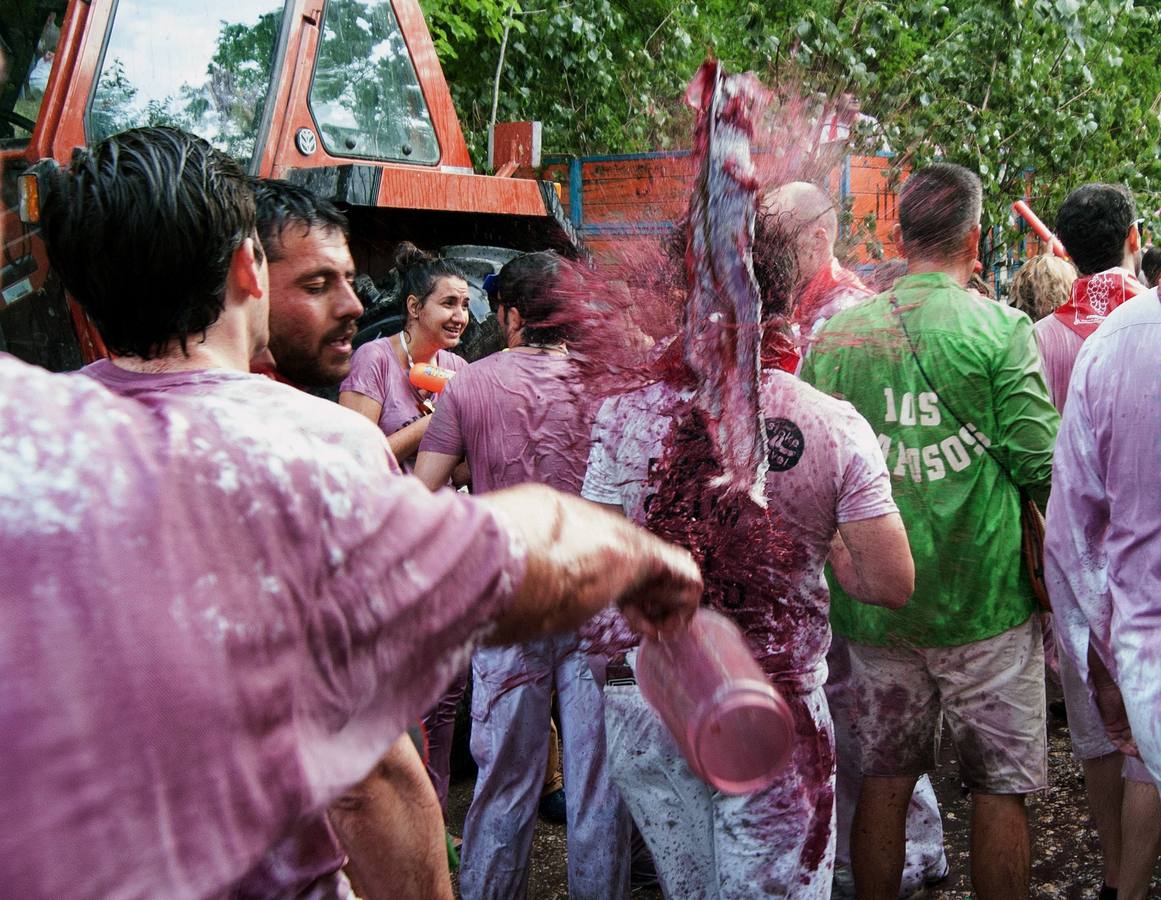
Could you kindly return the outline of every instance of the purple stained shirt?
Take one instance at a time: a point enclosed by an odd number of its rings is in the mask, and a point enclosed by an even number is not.
[[[419,405],[429,394],[418,390],[410,383],[409,373],[399,361],[387,338],[371,341],[359,347],[352,356],[350,372],[339,390],[359,393],[380,403],[382,407],[378,422],[379,427],[385,435],[391,435],[421,418]],[[447,350],[439,350],[431,361],[434,365],[457,372],[467,369],[468,362]],[[399,462],[405,472],[414,471],[415,456]]]
[[[882,451],[868,423],[849,404],[827,396],[785,372],[766,371],[762,383],[762,409],[766,420],[770,469],[765,486],[770,508],[769,517],[752,503],[732,526],[750,547],[769,579],[719,607],[740,625],[758,661],[774,680],[793,690],[805,692],[820,686],[825,679],[825,656],[830,644],[829,593],[822,570],[838,525],[897,512]],[[598,415],[582,496],[596,502],[621,506],[632,521],[645,525],[656,491],[656,464],[663,458],[675,416],[689,400],[665,384],[655,384],[640,391],[607,401]],[[606,610],[584,635],[594,644],[625,644],[628,634],[618,626],[619,614]],[[713,571],[705,569],[708,602],[714,606]],[[759,548],[765,544],[779,547],[779,559],[768,559]],[[704,515],[713,515],[713,505],[707,505]]]
[[[1161,462],[1161,375],[1156,352],[1161,343],[1161,306],[1156,288],[1117,307],[1087,340],[1076,360],[1056,448],[1046,534],[1046,575],[1062,646],[1085,679],[1088,674],[1087,656],[1090,639],[1121,688],[1134,737],[1152,777],[1161,784],[1161,642],[1157,639],[1161,617],[1161,507],[1157,488]]]
[[[477,494],[530,482],[545,484],[562,491],[579,494],[589,448],[593,404],[579,399],[571,361],[561,355],[512,351],[497,353],[471,365],[445,388],[419,450],[467,458],[472,475],[472,491]]]
[[[324,812],[299,825],[273,848],[232,890],[232,895],[239,900],[265,900],[290,895],[317,895],[323,900],[346,896],[341,871],[347,857]],[[190,377],[140,374],[122,369],[106,358],[84,368],[82,372],[116,393],[131,397],[172,389],[180,390],[188,395],[203,394],[213,396],[225,384],[246,386],[248,382],[235,382],[232,377],[223,379],[216,377],[217,373],[197,372]],[[401,474],[395,458],[388,452],[388,468],[392,474]]]
[[[412,478],[392,477],[383,435],[359,415],[258,376],[220,371],[125,377],[120,398],[85,376],[58,376],[0,356],[0,682],[0,817],[16,826],[0,831],[0,883],[11,896],[202,897],[224,894],[288,834],[359,780],[458,673],[523,578],[523,549],[478,502],[446,490],[433,495]]]
[[[1035,323],[1033,327],[1042,363],[1042,367],[1052,403],[1059,411],[1063,411],[1068,394],[1068,388],[1075,361],[1084,339],[1060,320],[1057,316],[1050,314]]]

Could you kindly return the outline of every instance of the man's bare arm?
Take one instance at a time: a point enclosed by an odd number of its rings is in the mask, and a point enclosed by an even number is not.
[[[578,497],[562,494],[540,486],[527,485],[483,495],[478,501],[490,507],[506,528],[522,537],[529,551],[525,576],[509,609],[497,619],[497,628],[488,641],[497,644],[514,643],[574,628],[613,602],[619,605],[634,628],[648,635],[667,630],[688,619],[697,607],[703,587],[699,571],[687,551],[664,542],[624,519]]]
[[[1119,686],[1113,678],[1093,644],[1091,636],[1088,651],[1089,680],[1091,684],[1094,699],[1110,742],[1123,754],[1139,758],[1140,754],[1133,737],[1124,703]]]
[[[915,578],[914,565],[905,528],[897,512],[878,517],[841,524],[833,542],[829,560],[834,574],[845,591],[862,602],[894,609],[904,605],[913,592]]]
[[[459,457],[447,454],[428,451],[422,451],[418,454],[413,474],[431,490],[434,491],[447,484],[460,461]]]

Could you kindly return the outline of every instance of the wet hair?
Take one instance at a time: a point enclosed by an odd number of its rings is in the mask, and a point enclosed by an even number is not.
[[[168,343],[176,339],[185,353],[189,336],[202,334],[217,321],[224,307],[226,281],[233,254],[245,239],[256,236],[255,200],[247,178],[235,161],[200,138],[170,127],[132,129],[104,140],[90,151],[77,150],[66,170],[53,170],[42,198],[42,227],[51,262],[65,285],[94,320],[110,352],[148,359],[160,354]],[[259,261],[263,251],[255,242]]]
[[[908,177],[900,190],[898,212],[903,241],[908,257],[941,260],[955,257],[966,235],[980,220],[982,205],[982,188],[979,178],[967,169],[954,164],[940,163],[919,169]]]
[[[1141,269],[1148,286],[1152,287],[1157,286],[1159,278],[1161,275],[1161,247],[1151,247],[1143,254],[1141,265]]]
[[[349,224],[346,216],[330,202],[308,189],[282,180],[253,178],[251,182],[256,202],[258,233],[270,261],[275,262],[285,258],[281,237],[286,228],[292,225],[302,228],[304,235],[316,227],[325,232],[336,230],[349,237]]]
[[[792,310],[798,278],[795,231],[781,214],[760,212],[756,215],[752,253],[753,271],[762,301],[761,320],[766,321],[774,317],[789,315]]]
[[[1043,318],[1068,299],[1073,283],[1077,278],[1077,271],[1070,262],[1050,254],[1043,254],[1029,260],[1020,267],[1009,286],[1009,295],[1012,306],[1024,312],[1034,321]]]
[[[1089,275],[1122,265],[1126,237],[1136,218],[1136,206],[1132,194],[1121,184],[1089,183],[1073,190],[1061,206],[1056,219],[1056,233],[1081,275]]]
[[[399,277],[399,296],[404,304],[409,296],[414,295],[422,305],[435,288],[437,280],[442,277],[456,277],[467,281],[468,277],[461,265],[454,260],[436,256],[420,249],[410,242],[404,241],[396,248],[394,256],[394,265]]]
[[[992,284],[979,273],[973,272],[969,278],[966,286],[969,291],[973,291],[986,298],[992,300],[996,299],[995,293]]]
[[[561,258],[553,251],[543,251],[519,255],[504,265],[498,276],[496,296],[492,302],[494,311],[500,304],[518,311],[524,322],[522,332],[524,341],[528,343],[553,344],[569,339],[568,329],[559,325],[543,324],[552,320],[560,311],[562,295],[556,288],[561,268]]]
[[[792,310],[798,273],[794,222],[781,212],[759,209],[755,216],[752,255],[753,271],[762,301],[761,320],[788,315]],[[685,282],[683,263],[687,247],[689,231],[688,218],[685,217],[675,225],[663,242],[665,258],[672,266],[673,279],[683,286]]]

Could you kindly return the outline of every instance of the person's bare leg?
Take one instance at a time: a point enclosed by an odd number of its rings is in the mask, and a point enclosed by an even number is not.
[[[403,897],[424,900],[451,900],[452,894],[443,821],[435,791],[411,739],[406,734],[395,743],[369,776],[332,806],[329,813],[331,822],[350,859],[349,868],[362,900],[398,900]]]
[[[1125,779],[1121,832],[1122,838],[1118,893],[1118,900],[1144,900],[1147,896],[1153,870],[1161,850],[1161,797],[1155,784]]]
[[[1027,900],[1030,889],[1030,841],[1027,816],[1023,795],[1006,795],[973,793],[970,860],[972,887],[979,900]]]
[[[918,776],[881,777],[864,775],[852,823],[851,842],[851,857],[856,896],[860,900],[898,900],[905,858],[906,815]]]
[[[1097,834],[1102,860],[1104,882],[1108,887],[1118,888],[1120,879],[1120,862],[1122,858],[1122,773],[1123,757],[1118,751],[1103,756],[1081,761],[1090,815]]]

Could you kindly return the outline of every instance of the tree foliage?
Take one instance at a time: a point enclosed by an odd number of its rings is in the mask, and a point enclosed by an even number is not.
[[[1157,226],[1161,194],[1161,68],[1152,46],[1161,30],[1161,0],[787,0],[781,3],[647,0],[577,0],[536,4],[535,0],[422,0],[473,151],[484,146],[504,24],[512,23],[499,88],[498,120],[540,119],[544,124],[546,151],[571,153],[632,152],[686,145],[690,122],[679,106],[680,91],[706,53],[717,55],[732,70],[754,70],[770,83],[800,82],[803,90],[852,95],[862,104],[864,149],[889,148],[899,166],[943,158],[978,171],[985,186],[985,224],[1009,227],[1008,206],[1031,182],[1034,205],[1049,221],[1068,189],[1088,180],[1123,181],[1136,193],[1144,215]]]

